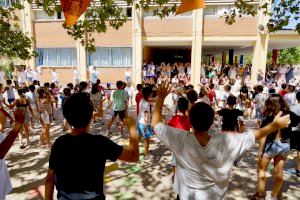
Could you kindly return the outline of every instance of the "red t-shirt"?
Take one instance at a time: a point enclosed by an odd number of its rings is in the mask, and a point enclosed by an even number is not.
[[[189,119],[189,117],[185,115],[181,116],[182,115],[174,115],[170,120],[168,124],[170,126],[175,128],[184,130],[189,131],[191,127]]]
[[[278,93],[283,97],[286,96],[284,95],[288,93],[284,90],[280,90]]]
[[[213,102],[215,97],[216,97],[215,91],[214,90],[210,90],[208,93],[208,97],[210,100],[210,102]]]
[[[137,116],[139,113],[139,104],[140,102],[143,98],[143,96],[141,92],[138,92],[136,95],[135,100],[137,104]]]

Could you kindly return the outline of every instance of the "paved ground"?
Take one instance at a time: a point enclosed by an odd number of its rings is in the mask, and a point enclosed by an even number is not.
[[[152,155],[150,159],[144,160],[144,156],[140,156],[140,161],[136,164],[127,164],[123,162],[107,163],[105,179],[105,192],[108,200],[119,199],[117,200],[134,199],[141,200],[156,199],[158,200],[163,199],[168,200],[175,199],[175,195],[172,190],[170,162],[170,157],[171,153],[160,143],[154,137],[150,147],[152,151]],[[31,131],[31,146],[20,150],[17,140],[6,158],[8,164],[14,190],[8,196],[7,200],[23,200],[27,199],[36,200],[43,199],[44,193],[44,180],[48,166],[49,150],[38,146],[40,127]],[[230,199],[246,199],[245,195],[255,192],[256,182],[256,165],[257,145],[247,152],[243,157],[238,168],[234,166],[231,173],[231,179],[227,196]],[[283,194],[286,199],[299,199],[300,195],[299,178],[287,171],[295,166],[295,153],[292,153],[288,159],[284,176]],[[61,112],[57,111],[58,120],[54,122],[51,131],[52,142],[62,134]],[[120,144],[124,144],[128,143],[128,137],[119,135],[116,126],[114,132],[109,137],[114,141]],[[98,124],[92,126],[92,133],[107,135],[106,127]],[[274,167],[270,166],[268,172],[268,193],[269,197],[272,184],[271,174]],[[105,122],[110,116],[110,111],[105,111]],[[253,129],[254,124],[250,121],[245,125]],[[134,114],[134,108],[131,108],[130,114]],[[141,152],[143,150],[141,143]]]

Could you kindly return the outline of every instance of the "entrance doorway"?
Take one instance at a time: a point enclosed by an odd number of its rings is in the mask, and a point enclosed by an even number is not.
[[[191,62],[191,49],[189,48],[177,48],[157,47],[145,47],[144,50],[144,60],[146,60],[148,62],[154,62],[154,64],[158,65],[162,62],[165,62],[165,64],[169,63],[171,64],[175,62],[181,62],[185,63],[187,62]]]

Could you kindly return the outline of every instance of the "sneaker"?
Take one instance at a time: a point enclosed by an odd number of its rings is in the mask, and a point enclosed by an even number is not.
[[[252,200],[265,200],[265,196],[259,196],[258,192],[256,192],[256,193],[252,195],[248,195],[247,198],[247,199]]]

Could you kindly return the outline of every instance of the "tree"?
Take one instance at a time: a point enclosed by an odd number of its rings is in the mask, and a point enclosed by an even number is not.
[[[280,64],[300,64],[300,47],[295,47],[291,48],[283,49],[278,50],[278,54],[277,63]],[[267,56],[268,60],[268,64],[271,64],[272,62],[272,52],[270,51]]]
[[[101,33],[106,32],[107,28],[110,26],[116,29],[120,28],[127,21],[127,16],[122,14],[122,10],[119,6],[115,4],[114,0],[94,0],[86,11],[84,20],[78,20],[76,24],[70,28],[63,24],[68,34],[76,40],[80,40],[82,44],[86,47],[88,51],[95,51],[93,33]],[[31,43],[30,38],[25,35],[21,30],[18,23],[19,19],[15,12],[24,9],[23,5],[16,0],[12,0],[15,1],[9,8],[0,7],[0,56],[9,58],[16,57],[25,60],[37,55],[36,52],[30,52]],[[272,16],[267,26],[270,32],[276,31],[289,24],[292,19],[299,20],[299,14],[300,0],[291,0],[279,1],[279,2],[272,0],[272,13],[267,10],[269,4],[264,4],[259,7],[259,9],[263,9],[265,14]],[[169,0],[126,0],[128,6],[134,6],[138,9],[142,9],[146,12],[154,5],[159,5],[152,8],[154,15],[163,18],[176,11],[177,7],[180,2],[176,2]],[[240,17],[244,14],[249,14],[253,16],[258,12],[251,3],[254,0],[236,0],[235,5],[236,9],[232,9],[229,13],[224,13],[225,22],[229,24],[233,24],[236,17]],[[57,12],[61,12],[62,9],[59,3],[55,0],[35,0],[35,4],[43,9],[48,15],[53,16]],[[300,23],[298,23],[295,29],[300,33]],[[32,3],[32,0],[22,0],[31,3]]]

